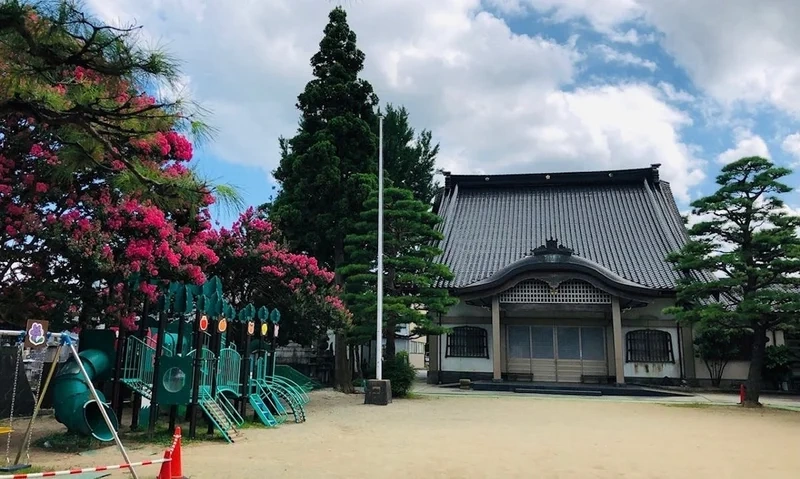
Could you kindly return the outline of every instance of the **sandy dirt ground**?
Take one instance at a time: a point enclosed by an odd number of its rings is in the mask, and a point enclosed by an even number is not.
[[[209,443],[194,444],[184,447],[184,473],[193,479],[228,478],[406,478],[410,477],[459,478],[796,478],[800,476],[800,413],[776,410],[745,410],[733,407],[707,407],[524,396],[488,397],[426,396],[422,398],[397,401],[387,407],[363,406],[363,396],[347,396],[329,391],[313,392],[306,424],[286,424],[277,429],[246,429],[237,444]],[[120,463],[118,451],[112,447],[82,455],[64,455],[36,449],[32,451],[33,464],[63,467]],[[135,461],[159,456],[156,447],[132,446],[129,453]],[[51,418],[44,418],[37,427],[37,435],[60,428]],[[157,470],[140,468],[140,477],[155,477]]]

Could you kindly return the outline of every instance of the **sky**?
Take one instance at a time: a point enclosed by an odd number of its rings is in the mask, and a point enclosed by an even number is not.
[[[208,179],[237,186],[247,205],[266,203],[277,190],[271,174],[279,162],[278,137],[294,135],[299,115],[295,107],[297,96],[311,78],[310,58],[317,50],[330,9],[342,4],[367,60],[363,77],[372,84],[382,103],[407,106],[414,128],[431,130],[441,146],[438,167],[458,174],[495,174],[638,168],[660,163],[661,178],[670,182],[680,209],[686,211],[691,200],[714,191],[714,179],[723,165],[744,156],[760,155],[790,169],[800,166],[800,67],[800,30],[793,24],[800,15],[800,2],[775,0],[390,0],[87,0],[89,11],[111,24],[142,24],[141,42],[163,48],[182,62],[181,94],[196,101],[209,111],[208,123],[217,130],[212,140],[196,147],[195,162]],[[223,225],[232,222],[236,212],[218,208],[212,213]],[[800,206],[800,193],[794,191],[785,198],[790,208]],[[792,174],[786,182],[796,188],[800,176]]]

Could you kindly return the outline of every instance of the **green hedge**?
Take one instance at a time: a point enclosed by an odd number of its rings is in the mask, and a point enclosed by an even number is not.
[[[392,397],[404,397],[408,395],[413,387],[413,383],[416,377],[416,371],[410,364],[407,352],[402,351],[397,353],[395,357],[391,359],[387,359],[384,365],[384,376],[391,381]]]

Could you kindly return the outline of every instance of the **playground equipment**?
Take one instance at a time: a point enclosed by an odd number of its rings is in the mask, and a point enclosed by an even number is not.
[[[306,376],[301,373],[290,366],[286,365],[276,365],[273,372],[273,375],[282,377],[295,383],[305,392],[310,392],[322,388],[323,386],[320,382]]]
[[[71,359],[62,366],[53,383],[54,411],[56,419],[66,426],[68,430],[91,436],[101,441],[113,441],[113,433],[111,429],[117,430],[119,426],[116,415],[107,403],[105,396],[101,392],[97,391],[93,394],[87,383],[110,374],[112,370],[112,360],[105,352],[95,349],[88,349],[79,353],[77,358]],[[111,420],[109,425],[105,420],[105,415]],[[82,369],[87,375],[84,380]]]
[[[85,415],[90,403],[95,405],[93,410],[98,410],[106,427],[122,455],[134,479],[139,479],[135,469],[136,464],[131,462],[125,449],[116,431],[116,426],[106,412],[106,405],[92,383],[92,379],[84,365],[82,359],[74,345],[72,337],[65,332],[59,335],[60,343],[57,351],[60,352],[61,348],[66,348],[70,351],[74,366],[80,374],[76,375],[71,374],[73,366],[62,369],[62,374],[81,380],[84,386],[88,389],[91,399],[80,397],[86,401],[82,404],[78,400],[73,401],[80,405]],[[34,326],[25,329],[28,331],[16,332],[20,337],[19,345],[23,341],[38,346],[45,344],[46,336],[41,323],[34,322]],[[32,416],[24,439],[14,465],[10,465],[5,469],[9,471],[17,470],[30,466],[19,464],[22,447],[29,446],[31,428],[42,402],[37,398],[37,405]],[[0,476],[13,478],[26,477],[37,477],[33,475],[29,476],[23,475]],[[52,375],[49,374],[45,386],[45,391]],[[7,463],[10,443],[10,436],[7,445]],[[37,385],[34,394],[38,396],[39,389]],[[13,403],[12,406],[11,420],[13,420]],[[12,388],[16,391],[16,380]],[[57,474],[45,474],[49,477]],[[51,373],[55,367],[51,366]],[[54,363],[58,361],[56,356]],[[69,397],[80,394],[76,393]]]
[[[26,468],[29,464],[20,462],[24,450],[26,461],[31,460],[29,455],[31,436],[31,429],[40,408],[44,394],[51,379],[55,368],[51,366],[43,390],[40,395],[41,380],[45,350],[39,347],[46,343],[47,337],[47,322],[30,321],[26,331],[16,332],[10,332],[12,336],[17,333],[17,356],[12,387],[12,395],[8,428],[0,428],[0,433],[7,433],[6,450],[6,464],[0,468],[4,472],[11,472]],[[23,361],[24,346],[26,343],[33,346],[30,357],[34,364],[30,387],[33,397],[36,402],[32,416],[29,422],[13,464],[10,459],[10,450],[18,385],[20,365]],[[2,331],[0,335],[8,335],[9,331]],[[61,351],[59,346],[57,353]]]
[[[276,427],[286,422],[290,413],[297,424],[306,420],[305,406],[309,400],[308,392],[321,385],[291,368],[275,364],[275,350],[281,312],[249,304],[237,311],[222,298],[221,283],[218,278],[211,278],[201,286],[172,283],[161,287],[158,302],[144,302],[138,331],[127,332],[110,329],[81,331],[78,350],[70,334],[53,335],[62,339],[55,356],[64,348],[70,350],[70,358],[58,368],[57,359],[53,361],[44,384],[44,390],[40,395],[36,379],[34,419],[49,384],[53,389],[55,418],[73,432],[105,442],[116,442],[126,461],[130,464],[117,434],[126,393],[133,395],[132,429],[147,423],[148,432],[153,434],[160,408],[168,408],[170,429],[174,429],[179,415],[185,415],[189,423],[189,437],[195,437],[197,417],[206,417],[209,435],[215,431],[228,442],[234,442],[239,436],[249,405],[253,410],[255,419],[270,427]],[[99,388],[105,384],[114,390],[107,398]],[[29,447],[32,418],[23,442]],[[14,332],[27,345],[30,334]],[[38,376],[42,377],[43,356]],[[15,464],[19,465],[22,448]]]
[[[288,379],[277,376],[272,376],[267,373],[268,370],[266,356],[254,358],[255,364],[255,374],[251,381],[255,384],[254,388],[265,403],[271,405],[274,413],[282,415],[292,414],[296,423],[305,422],[305,406],[309,399],[306,393],[295,383]]]

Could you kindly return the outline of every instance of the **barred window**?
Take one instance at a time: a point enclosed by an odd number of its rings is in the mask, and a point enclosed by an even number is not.
[[[484,358],[489,359],[488,348],[488,335],[486,330],[480,327],[466,326],[454,327],[451,333],[447,335],[447,340],[446,357]]]
[[[674,363],[674,358],[671,335],[669,332],[658,330],[649,329],[629,331],[626,335],[626,341],[627,349],[626,362]]]

